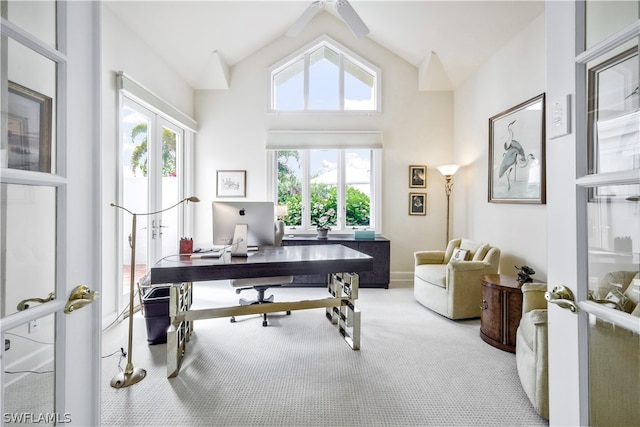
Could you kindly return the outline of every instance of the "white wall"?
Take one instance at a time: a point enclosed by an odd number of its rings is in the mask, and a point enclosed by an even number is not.
[[[545,205],[500,204],[488,203],[488,119],[493,116],[544,92],[546,87],[545,70],[545,18],[543,13],[495,54],[454,93],[454,147],[455,161],[463,166],[455,176],[453,196],[453,236],[489,242],[502,250],[501,273],[518,274],[513,266],[530,265],[536,272],[535,279],[547,280],[547,210]]]
[[[297,37],[265,41],[265,47],[230,69],[230,90],[193,92],[162,60],[137,39],[106,8],[104,47],[104,154],[104,231],[105,257],[115,257],[115,213],[107,205],[117,197],[116,163],[116,100],[114,72],[123,70],[198,121],[199,127],[195,145],[194,192],[203,202],[195,206],[195,246],[211,245],[211,203],[215,198],[216,170],[233,169],[247,170],[247,200],[267,199],[265,133],[274,129],[302,129],[379,130],[384,133],[383,168],[383,235],[391,240],[391,259],[392,285],[412,282],[414,250],[444,248],[446,202],[443,179],[435,166],[456,161],[464,166],[455,176],[452,212],[454,236],[463,236],[492,243],[503,250],[502,271],[514,274],[513,265],[529,264],[537,271],[536,278],[546,279],[546,205],[487,204],[488,118],[545,91],[544,16],[540,17],[488,61],[455,92],[421,92],[417,90],[417,68],[369,39],[356,39],[342,22],[323,12]],[[338,115],[267,114],[268,67],[325,33],[348,48],[382,69],[382,114],[343,116]],[[427,216],[408,216],[408,165],[427,164]],[[116,279],[105,264],[105,284]]]
[[[121,278],[118,274],[119,263],[117,238],[119,234],[117,226],[118,211],[110,206],[110,202],[119,202],[120,180],[118,166],[121,162],[119,155],[119,143],[117,134],[119,111],[116,87],[116,72],[123,71],[152,92],[189,116],[194,118],[194,93],[190,87],[163,59],[136,36],[104,4],[103,9],[103,82],[102,165],[102,215],[103,227],[102,231],[103,247],[103,290],[101,296],[104,314],[108,315],[117,310],[116,292],[120,291]],[[130,218],[125,218],[123,227],[130,227]]]
[[[327,13],[322,13],[296,38],[278,38],[231,69],[231,83],[229,91],[196,91],[196,118],[200,126],[195,145],[195,194],[204,202],[196,205],[194,243],[205,247],[211,245],[211,201],[215,199],[216,170],[234,169],[247,170],[247,200],[263,200],[267,198],[265,132],[273,129],[350,130],[378,130],[384,132],[383,169],[383,235],[391,240],[391,264],[392,280],[397,286],[403,278],[412,284],[413,266],[413,252],[417,250],[443,248],[445,238],[445,210],[444,181],[434,166],[452,161],[453,97],[451,92],[418,92],[417,68],[369,39],[357,40],[343,23]],[[324,114],[320,115],[288,114],[267,114],[268,86],[267,68],[325,33],[336,41],[382,69],[382,113],[367,115]],[[423,164],[428,166],[427,216],[408,216],[408,167],[412,164]]]

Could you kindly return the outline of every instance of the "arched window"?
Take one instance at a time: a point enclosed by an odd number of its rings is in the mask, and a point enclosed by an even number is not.
[[[270,111],[380,111],[380,70],[371,64],[329,38],[324,36],[270,68]]]

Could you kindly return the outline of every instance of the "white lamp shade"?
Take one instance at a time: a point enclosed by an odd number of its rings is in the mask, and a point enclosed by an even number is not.
[[[286,205],[277,205],[276,208],[276,216],[279,217],[284,217],[288,215],[288,209]]]
[[[448,164],[450,165],[442,165],[437,167],[437,168],[442,175],[447,176],[451,176],[455,174],[460,167],[460,165],[452,164]]]

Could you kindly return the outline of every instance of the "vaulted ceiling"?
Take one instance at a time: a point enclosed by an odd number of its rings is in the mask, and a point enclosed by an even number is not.
[[[391,51],[420,70],[420,88],[424,90],[451,90],[460,85],[487,59],[544,11],[544,0],[485,1],[481,0],[409,1],[351,0],[351,5],[370,30],[367,37]],[[162,57],[195,89],[223,89],[228,87],[228,69],[274,40],[283,36],[310,5],[313,0],[265,1],[229,1],[105,0],[105,5],[126,25]],[[342,21],[333,4],[335,0],[326,0],[320,15],[327,13]]]

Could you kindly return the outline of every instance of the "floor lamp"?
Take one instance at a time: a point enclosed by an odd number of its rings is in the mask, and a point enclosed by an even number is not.
[[[133,385],[145,378],[146,374],[146,370],[139,368],[134,368],[132,361],[133,320],[134,308],[135,259],[137,216],[147,216],[161,213],[169,210],[185,202],[197,202],[201,201],[197,197],[193,196],[184,199],[169,207],[155,212],[143,213],[135,213],[121,206],[111,203],[111,206],[125,211],[132,215],[132,220],[131,233],[129,236],[129,242],[131,250],[131,263],[129,309],[128,350],[127,355],[127,364],[124,371],[119,373],[113,377],[110,384],[115,388],[121,388]]]
[[[450,163],[449,165],[444,165],[436,167],[443,176],[444,176],[445,180],[445,192],[447,200],[446,223],[446,240],[445,247],[449,244],[450,221],[450,197],[453,185],[453,176],[461,166]]]

